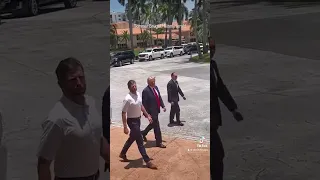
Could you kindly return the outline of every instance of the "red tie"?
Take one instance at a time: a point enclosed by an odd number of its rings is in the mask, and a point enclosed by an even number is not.
[[[158,107],[159,109],[160,107],[160,100],[158,94],[156,93],[155,88],[152,88],[155,95]]]

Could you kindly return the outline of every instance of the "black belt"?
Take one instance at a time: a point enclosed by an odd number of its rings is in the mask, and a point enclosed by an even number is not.
[[[99,170],[96,174],[90,176],[84,177],[77,177],[65,178],[55,177],[55,180],[98,180],[100,172],[99,174]]]
[[[138,117],[134,118],[127,118],[127,120],[140,120],[141,118],[142,117]]]

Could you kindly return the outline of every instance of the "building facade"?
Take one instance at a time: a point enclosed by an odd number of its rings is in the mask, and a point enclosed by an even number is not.
[[[135,25],[133,25],[133,44],[134,48],[140,47],[140,48],[148,46],[148,47],[153,46],[160,46],[165,44],[164,42],[166,38],[165,39],[166,35],[164,32],[160,34],[158,34],[154,31],[150,31],[150,29],[143,26]],[[130,34],[129,23],[125,21],[122,22],[114,23],[116,30],[117,36],[119,37],[117,45],[118,48],[131,48],[130,45],[131,47],[130,39],[125,39],[121,37],[125,33]],[[181,32],[182,43],[184,43],[195,42],[195,38],[192,33],[191,30],[191,26],[189,22],[185,21],[184,20]],[[174,21],[172,27],[171,32],[173,45],[177,43],[178,43],[179,36],[178,23]],[[147,31],[152,34],[152,39],[147,40],[147,42],[143,41],[141,37],[140,37],[143,31]],[[165,25],[160,24],[156,26],[159,27],[164,27]],[[167,40],[169,39],[169,35],[167,32]]]
[[[110,23],[116,23],[124,21],[127,21],[127,18],[125,13],[123,12],[111,12],[110,15]]]

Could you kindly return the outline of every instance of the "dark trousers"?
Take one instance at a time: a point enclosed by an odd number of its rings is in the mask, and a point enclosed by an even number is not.
[[[139,151],[143,158],[146,163],[150,161],[150,159],[146,152],[146,150],[143,143],[143,139],[141,135],[140,129],[140,125],[141,123],[140,118],[128,118],[127,121],[128,127],[129,125],[130,131],[129,137],[128,139],[124,145],[123,150],[122,148],[121,154],[123,154],[125,155],[130,147],[134,141],[136,141]]]
[[[210,169],[211,173],[211,179],[214,180],[223,180],[223,174],[224,168],[223,159],[225,155],[221,139],[219,135],[217,130],[215,130],[212,132],[211,139],[212,137],[211,141],[212,145],[210,145],[211,147],[211,152],[210,156],[211,160],[210,159],[211,163]]]
[[[145,130],[144,130],[141,132],[143,136],[146,136],[149,132],[150,130],[154,129],[155,138],[156,140],[156,144],[159,145],[162,143],[162,138],[160,126],[158,118],[158,115],[154,115],[156,116],[152,116],[152,118],[153,122],[146,127]]]
[[[170,123],[173,123],[174,121],[174,117],[176,114],[176,120],[179,124],[180,122],[180,108],[178,102],[173,102],[175,103],[171,104],[170,115]]]

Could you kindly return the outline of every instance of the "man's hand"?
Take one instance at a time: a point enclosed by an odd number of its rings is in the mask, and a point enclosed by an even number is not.
[[[148,118],[150,125],[153,121],[152,118],[149,114],[148,116]]]
[[[237,110],[232,111],[233,116],[238,122],[243,120],[244,119],[241,113],[236,109]]]
[[[174,102],[170,102],[171,105],[174,105]]]
[[[164,106],[163,108],[163,112],[166,112],[166,108]]]
[[[184,100],[186,100],[186,97],[183,97]]]
[[[124,127],[124,132],[126,135],[129,134],[129,130],[128,127]]]

